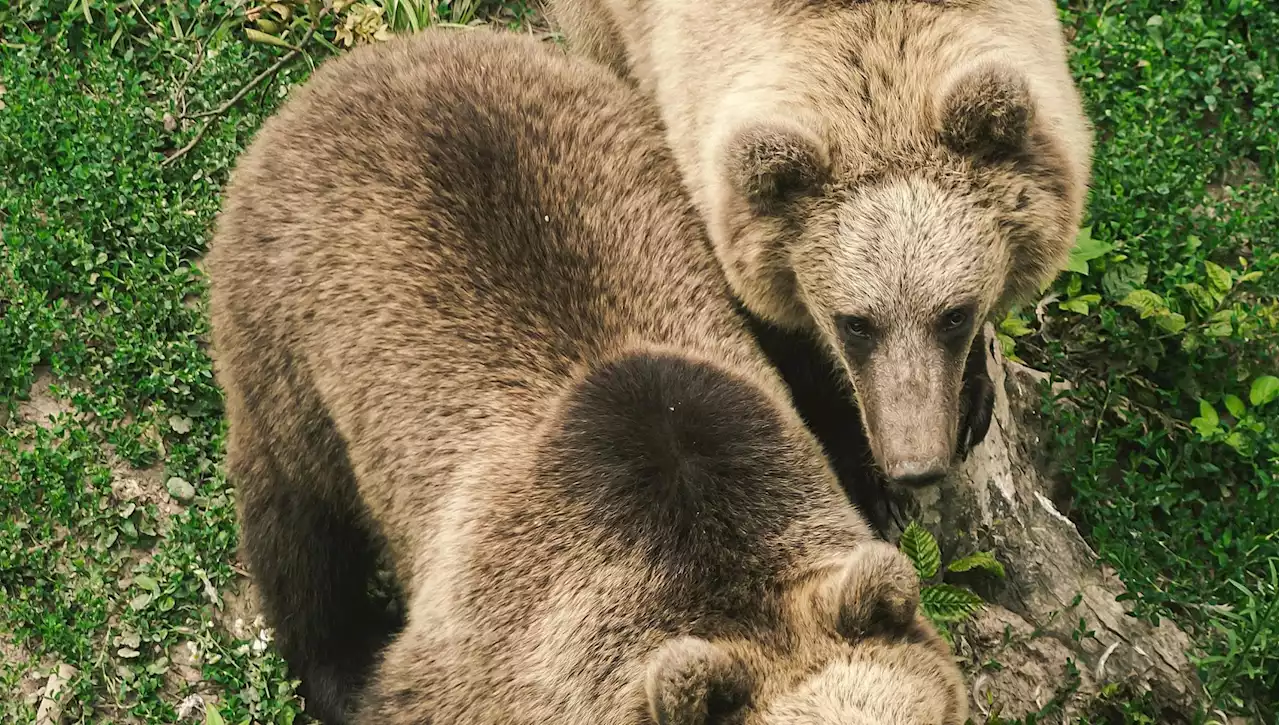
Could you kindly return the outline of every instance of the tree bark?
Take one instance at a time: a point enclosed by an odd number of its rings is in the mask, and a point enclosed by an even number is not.
[[[956,629],[956,650],[967,662],[975,722],[996,711],[1005,717],[1019,717],[1038,710],[1059,695],[1065,714],[1080,713],[1107,684],[1119,684],[1136,693],[1149,693],[1171,722],[1187,719],[1204,697],[1194,667],[1187,658],[1191,640],[1167,619],[1155,627],[1130,615],[1125,603],[1115,601],[1126,590],[1114,573],[1101,566],[1073,523],[1054,506],[1056,479],[1046,458],[1043,432],[1052,422],[1040,418],[1041,384],[1048,375],[1003,359],[990,324],[985,329],[988,371],[996,388],[995,410],[988,434],[944,485],[924,489],[891,491],[889,536],[896,541],[908,521],[915,519],[937,537],[945,562],[978,550],[991,550],[1006,569],[1004,580],[978,574],[960,582],[971,585],[990,604],[973,621]],[[1080,676],[1075,693],[1061,691],[1072,678],[1066,660],[1071,659]]]

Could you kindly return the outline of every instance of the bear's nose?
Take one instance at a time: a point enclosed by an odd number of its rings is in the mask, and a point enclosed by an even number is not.
[[[941,461],[924,461],[903,461],[892,466],[887,472],[887,478],[894,484],[913,488],[931,485],[938,483],[946,476],[947,466]]]

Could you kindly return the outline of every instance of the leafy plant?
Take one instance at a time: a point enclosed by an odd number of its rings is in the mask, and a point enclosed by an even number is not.
[[[1277,623],[1265,616],[1278,591],[1270,573],[1277,562],[1277,404],[1274,394],[1277,352],[1277,217],[1276,162],[1277,88],[1276,14],[1257,2],[1109,4],[1087,0],[1060,4],[1074,48],[1070,61],[1098,133],[1089,215],[1067,270],[1038,303],[1032,331],[1000,340],[1020,357],[1071,386],[1046,402],[1043,411],[1054,423],[1052,446],[1074,491],[1072,514],[1103,560],[1120,572],[1141,617],[1173,617],[1209,655],[1199,660],[1213,708],[1267,719],[1276,712],[1277,656],[1265,645],[1276,640]],[[1250,619],[1223,617],[1222,612],[1254,612]]]
[[[899,540],[899,548],[912,562],[922,581],[921,596],[921,610],[949,639],[949,626],[968,620],[983,606],[982,599],[969,589],[934,580],[941,574],[941,554],[935,537],[914,520],[903,532]],[[1004,569],[991,552],[976,552],[949,563],[945,570],[952,572],[986,571],[999,577],[1004,577]]]
[[[0,674],[0,722],[35,722],[38,703],[21,696],[33,674],[59,663],[74,668],[62,715],[67,722],[184,722],[203,697],[207,722],[289,724],[302,713],[294,682],[259,628],[245,636],[230,625],[228,599],[238,591],[234,504],[218,463],[222,455],[221,395],[213,382],[200,260],[229,167],[263,119],[330,49],[338,20],[320,2],[249,5],[231,0],[130,0],[54,5],[39,1],[0,4],[0,284]],[[164,164],[196,135],[203,136],[186,155]],[[194,664],[183,657],[192,647],[201,654]]]

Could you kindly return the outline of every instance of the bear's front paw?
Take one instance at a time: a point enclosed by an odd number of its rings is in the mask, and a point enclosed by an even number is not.
[[[961,461],[966,460],[970,452],[987,436],[994,413],[995,397],[994,383],[988,374],[986,361],[988,341],[985,334],[979,333],[972,345],[966,362],[960,399],[960,424],[957,439],[956,457]]]

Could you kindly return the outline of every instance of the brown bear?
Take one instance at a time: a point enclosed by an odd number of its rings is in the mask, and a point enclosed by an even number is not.
[[[874,541],[737,311],[654,114],[631,87],[606,70],[513,34],[433,31],[362,48],[322,66],[261,129],[231,176],[207,260],[218,379],[226,394],[228,475],[236,489],[243,553],[256,579],[278,647],[302,683],[308,709],[328,723],[645,724],[761,723],[795,725],[860,722],[958,725],[966,719],[967,697],[947,647],[918,612],[918,584],[912,566],[891,546]],[[381,551],[388,551],[407,613],[399,623],[368,592]]]
[[[796,401],[832,454],[859,455],[841,438],[858,436],[857,409],[875,461],[890,480],[914,484],[937,481],[986,434],[993,398],[979,335],[981,322],[1040,289],[1063,268],[1080,220],[1091,164],[1092,134],[1070,74],[1055,5],[1051,0],[713,0],[551,0],[552,9],[573,48],[630,73],[661,111],[671,146],[731,284],[796,393]]]

